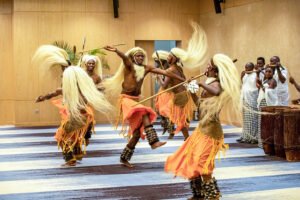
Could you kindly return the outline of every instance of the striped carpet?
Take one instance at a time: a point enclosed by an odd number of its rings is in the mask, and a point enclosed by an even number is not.
[[[120,153],[127,143],[110,125],[96,125],[96,135],[93,135],[85,157],[77,166],[68,168],[59,166],[63,163],[61,154],[57,147],[53,137],[56,128],[29,128],[23,129],[11,127],[0,127],[0,199],[10,200],[77,199],[141,199],[145,200],[168,199],[186,199],[191,193],[187,180],[167,174],[163,171],[165,159],[183,143],[183,138],[180,134],[172,140],[168,141],[166,145],[156,150],[151,150],[146,141],[142,141],[138,144],[131,162],[136,166],[132,170],[121,166],[118,161]],[[275,157],[265,156],[262,150],[253,145],[235,143],[242,129],[224,125],[225,141],[231,146],[224,159],[221,155],[221,160],[216,162],[215,176],[218,181],[224,200],[252,200],[256,199],[279,200],[300,200],[300,162],[289,162]],[[167,136],[161,136],[161,129],[157,124],[156,127],[162,141],[167,140]],[[197,124],[193,121],[190,133]]]

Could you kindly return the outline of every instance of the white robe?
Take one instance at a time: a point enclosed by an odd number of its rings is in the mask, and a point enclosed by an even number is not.
[[[284,83],[282,83],[279,79],[278,74],[276,69],[273,78],[276,80],[277,84],[277,91],[278,101],[278,105],[285,106],[287,106],[289,103],[289,95],[288,78],[288,72],[286,68],[284,66],[282,70],[282,67],[280,70],[282,74],[286,79]]]
[[[269,84],[268,84],[266,79],[263,83],[263,85],[265,89],[265,91],[262,91],[264,90],[260,88],[258,97],[257,102],[258,103],[257,105],[259,106],[261,101],[264,99],[266,100],[267,106],[274,106],[278,105],[278,100],[277,87],[273,89],[269,88]]]

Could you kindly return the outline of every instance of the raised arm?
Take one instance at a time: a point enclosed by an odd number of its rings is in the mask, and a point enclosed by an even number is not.
[[[168,77],[176,79],[181,81],[185,81],[185,79],[172,72],[168,70],[161,70],[163,69],[156,68],[152,66],[147,65],[146,67],[147,71],[151,72],[152,73],[164,75]]]
[[[291,76],[289,80],[291,84],[293,84],[297,90],[299,93],[300,91],[300,86],[295,80],[292,76]]]
[[[109,46],[105,46],[104,49],[108,51],[114,52],[122,59],[124,64],[127,69],[131,70],[132,68],[132,63],[128,56],[127,56],[122,52],[120,51],[116,48]]]
[[[202,82],[201,82],[199,83],[198,84],[198,85],[207,91],[211,94],[215,96],[219,96],[221,94],[222,90],[221,86],[220,86],[219,82],[215,82],[209,85]]]
[[[277,63],[276,69],[278,74],[278,78],[281,83],[285,83],[286,79],[286,73],[281,73],[283,72],[279,69],[284,69],[280,63]]]
[[[62,95],[62,90],[63,89],[59,88],[57,89],[53,92],[49,93],[45,95],[41,95],[37,98],[35,102],[37,102],[35,103],[41,102],[45,100],[48,100],[52,98],[57,96]]]
[[[169,77],[165,77],[164,80],[161,75],[158,75],[157,80],[158,78],[159,83],[163,89],[166,89],[170,81],[170,78]]]
[[[243,71],[241,73],[241,80],[243,80],[243,76],[244,77],[246,73],[247,72]]]

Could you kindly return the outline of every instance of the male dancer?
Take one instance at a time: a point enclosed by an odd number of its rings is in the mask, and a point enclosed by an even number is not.
[[[180,48],[172,48],[168,56],[167,60],[169,67],[167,71],[169,71],[185,79],[185,76],[183,72],[183,68],[191,69],[202,64],[206,53],[206,49],[207,43],[205,34],[198,24],[192,22],[192,26],[194,31],[189,41],[188,46],[186,51]],[[189,137],[188,129],[190,120],[192,116],[193,108],[193,100],[191,94],[187,90],[185,86],[181,85],[182,86],[177,87],[172,90],[172,97],[167,104],[168,109],[162,110],[162,115],[167,116],[176,126],[175,134],[182,130],[185,140]],[[172,87],[182,82],[181,80],[175,79],[171,77],[166,77],[165,80],[160,79],[163,87]]]
[[[129,162],[133,154],[136,145],[140,138],[144,139],[146,137],[143,133],[145,129],[147,139],[152,149],[155,149],[165,144],[167,142],[160,142],[156,132],[152,124],[156,118],[156,113],[151,108],[141,105],[134,106],[139,99],[144,78],[149,73],[154,73],[172,77],[183,81],[186,80],[172,73],[152,66],[146,65],[146,59],[147,61],[146,53],[142,48],[138,47],[132,48],[125,54],[120,51],[116,48],[110,46],[106,46],[105,49],[109,51],[115,52],[118,56],[122,58],[123,62],[114,76],[103,81],[103,85],[105,89],[105,93],[114,97],[121,94],[119,101],[120,110],[119,117],[122,117],[122,124],[128,122],[130,127],[128,135],[130,139],[127,145],[123,151],[120,158],[121,163],[128,167],[133,167]]]
[[[232,61],[228,56],[221,54],[215,54],[209,63],[206,72],[207,80],[198,84],[204,89],[201,95],[202,100],[200,104],[201,116],[198,126],[193,133],[175,153],[168,157],[165,166],[165,171],[174,173],[177,176],[181,176],[190,180],[193,195],[189,200],[217,200],[220,198],[221,194],[216,181],[212,176],[215,165],[214,164],[215,157],[219,151],[223,151],[227,148],[224,144],[224,136],[219,118],[219,112],[224,105],[232,106],[232,111],[241,112],[240,101],[240,77],[236,68]]]
[[[156,97],[155,102],[155,106],[157,110],[161,117],[161,125],[163,128],[163,135],[167,130],[169,134],[169,139],[172,139],[174,136],[174,129],[175,131],[174,123],[171,122],[167,116],[162,115],[163,112],[166,112],[165,109],[168,109],[168,107],[166,108],[168,102],[172,97],[172,92],[170,91],[171,92],[166,92],[161,94]],[[166,70],[169,68],[169,63],[168,65],[167,58],[170,52],[159,50],[152,54],[152,58],[154,59],[156,67],[157,66],[161,66],[159,67],[163,69]],[[160,86],[159,92],[163,91],[163,90],[168,88],[168,85],[164,84],[164,79],[165,81],[166,77],[158,75],[157,77],[158,83],[159,83],[161,87]]]

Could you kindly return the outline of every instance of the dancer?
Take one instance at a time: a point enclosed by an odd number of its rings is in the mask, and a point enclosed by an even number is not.
[[[101,61],[98,56],[93,55],[89,55],[87,54],[83,56],[81,66],[88,74],[93,80],[95,84],[96,85],[98,85],[100,82],[101,84],[102,76],[102,65]]]
[[[108,114],[113,111],[113,106],[107,101],[102,93],[98,91],[93,81],[84,70],[79,67],[74,66],[70,66],[64,71],[63,76],[63,95],[64,103],[67,109],[67,116],[62,120],[61,124],[56,133],[55,137],[60,148],[61,148],[66,162],[65,165],[70,166],[76,165],[76,160],[78,160],[78,156],[82,156],[86,151],[82,149],[86,147],[86,135],[91,127],[93,129],[95,124],[93,111],[91,106],[95,109],[108,117]]]
[[[228,147],[224,143],[224,136],[219,118],[219,112],[223,106],[232,106],[232,111],[240,112],[241,108],[240,97],[240,77],[234,64],[228,56],[221,54],[215,54],[209,63],[206,72],[207,78],[205,82],[198,85],[204,89],[201,95],[202,100],[200,105],[201,117],[198,125],[194,132],[174,154],[168,157],[165,166],[165,171],[174,173],[177,176],[181,176],[190,180],[193,195],[190,199],[194,200],[199,199],[219,199],[221,195],[217,183],[216,179],[212,177],[214,166],[214,159],[219,151],[225,151]]]
[[[205,56],[207,47],[207,43],[206,36],[204,32],[197,23],[191,23],[194,31],[189,41],[188,46],[186,51],[180,48],[175,48],[171,49],[170,53],[167,59],[169,66],[170,66],[168,70],[172,72],[185,79],[185,76],[183,72],[183,68],[192,69],[202,64]],[[188,129],[189,127],[189,123],[192,117],[193,109],[193,100],[191,95],[189,91],[188,92],[184,85],[177,87],[172,90],[172,97],[167,105],[167,109],[162,110],[162,115],[167,116],[172,123],[176,124],[175,134],[182,130],[185,140],[189,137]],[[165,80],[160,80],[164,86],[172,87],[182,82],[182,81],[170,77],[166,77]]]
[[[82,150],[82,144],[88,145],[88,138],[85,137],[90,133],[94,126],[93,113],[92,109],[84,106],[87,104],[83,101],[92,102],[96,109],[106,114],[110,111],[111,112],[113,107],[107,102],[102,93],[94,94],[95,85],[92,84],[91,88],[86,88],[92,80],[81,68],[72,66],[72,71],[77,71],[73,68],[78,68],[80,72],[75,73],[76,77],[71,79],[69,74],[65,79],[65,86],[63,86],[66,91],[64,93],[63,88],[59,88],[54,92],[40,97],[35,101],[38,102],[63,94],[64,94],[64,100],[60,99],[53,100],[53,103],[58,107],[59,107],[62,120],[62,124],[55,136],[58,142],[58,144],[62,149],[64,158],[66,162],[65,165],[75,165],[77,160],[81,160],[84,152]],[[33,64],[41,69],[44,76],[50,69],[54,72],[56,67],[61,67],[62,71],[70,67],[69,57],[66,51],[53,45],[41,45],[35,53],[32,60]],[[76,99],[78,95],[74,89],[80,89],[80,100],[71,99],[70,95],[66,98],[70,92]],[[84,120],[79,120],[78,113],[74,112],[75,107],[81,111],[82,119],[85,118]],[[94,95],[93,98],[85,97],[85,95]],[[88,124],[87,128],[83,126],[83,121]],[[102,102],[103,108],[98,107]],[[87,84],[81,79],[86,79]],[[97,104],[93,101],[100,101]],[[73,83],[73,87],[69,85]],[[80,104],[77,104],[78,100]]]
[[[118,70],[114,76],[103,81],[103,86],[105,89],[105,93],[115,98],[115,96],[120,95],[119,102],[119,117],[122,118],[122,124],[129,123],[129,131],[127,135],[130,139],[122,153],[120,159],[121,163],[128,167],[133,167],[129,162],[133,154],[136,145],[140,138],[144,139],[146,137],[143,133],[145,129],[147,139],[152,149],[155,149],[165,144],[167,142],[160,142],[156,132],[152,125],[156,118],[156,113],[149,107],[141,105],[134,106],[139,99],[144,78],[149,73],[154,73],[177,78],[184,81],[184,79],[170,72],[150,66],[146,64],[147,59],[145,51],[139,47],[132,48],[125,54],[118,50],[117,48],[106,46],[105,49],[116,53],[123,61]]]
[[[155,100],[155,106],[157,110],[161,117],[161,125],[163,128],[163,135],[167,130],[169,134],[169,139],[173,138],[174,136],[174,132],[175,128],[174,123],[171,122],[167,116],[163,116],[162,114],[162,110],[164,109],[168,109],[167,105],[168,101],[172,98],[172,95],[171,90],[170,92],[166,92],[162,94],[157,96]],[[157,66],[159,66],[165,70],[169,69],[169,63],[168,65],[167,58],[170,52],[159,50],[152,54],[152,58],[154,59],[156,67]],[[168,88],[168,85],[164,84],[164,81],[167,77],[158,75],[157,78],[158,82],[161,86],[158,92],[160,92]]]
[[[49,71],[50,70],[55,71],[54,68],[61,68],[62,73],[67,67],[71,65],[71,63],[68,55],[66,51],[65,50],[53,45],[41,45],[37,50],[34,55],[32,59],[32,64],[39,67],[41,72],[42,72],[42,76],[45,76]],[[62,88],[60,87],[56,89],[56,90],[45,95],[41,95],[36,99],[36,103],[51,99],[52,98],[57,96],[62,95]],[[56,74],[58,75],[56,76],[62,76],[60,75]]]

